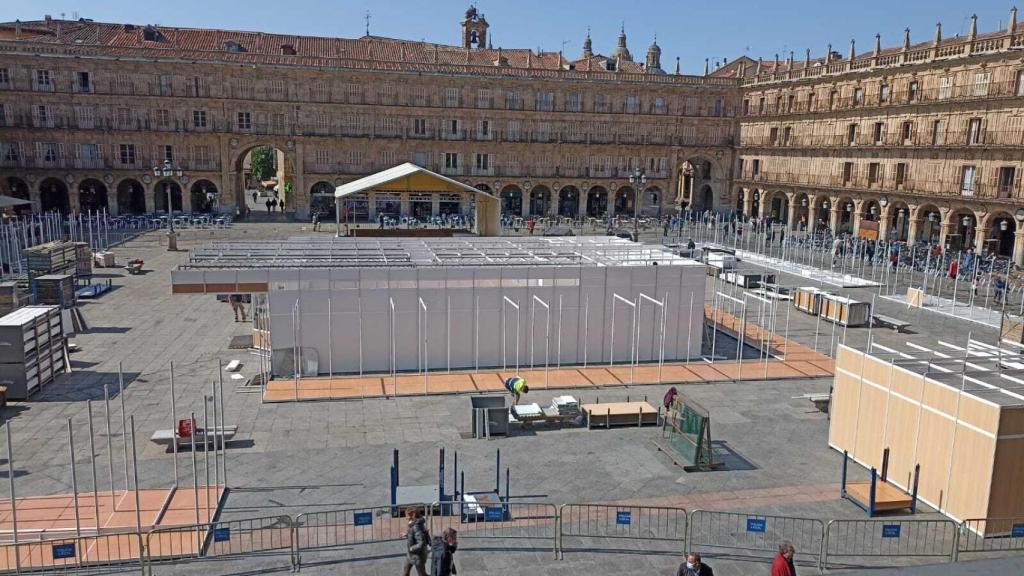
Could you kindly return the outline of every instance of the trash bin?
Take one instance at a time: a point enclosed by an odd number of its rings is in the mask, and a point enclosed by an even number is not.
[[[488,435],[507,435],[509,427],[509,409],[506,405],[506,398],[502,396],[471,396],[472,432],[474,438],[482,438]]]

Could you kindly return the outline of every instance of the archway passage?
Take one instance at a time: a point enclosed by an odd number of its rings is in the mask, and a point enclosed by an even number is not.
[[[993,218],[990,232],[984,248],[985,253],[1006,257],[1011,257],[1013,253],[1016,228],[1016,223],[1013,217],[1007,213],[999,213]]]
[[[796,210],[796,222],[790,222],[790,229],[805,230],[808,225],[808,221],[810,201],[806,193],[798,193],[794,199]]]
[[[522,215],[522,207],[523,203],[522,192],[518,187],[510,185],[504,188],[501,193],[501,213],[507,216],[516,217]]]
[[[193,183],[190,189],[190,203],[192,212],[197,213],[213,213],[217,204],[218,190],[215,184],[208,180],[202,179]]]
[[[159,182],[154,185],[154,205],[157,212],[167,212],[167,197],[169,192],[171,197],[171,207],[173,212],[180,212],[182,209],[182,194],[181,187],[171,179],[166,179]]]
[[[918,226],[918,230],[917,234],[921,241],[930,244],[937,244],[941,236],[941,213],[937,207],[929,203],[918,208],[917,212]]]
[[[543,216],[548,213],[551,200],[551,194],[548,188],[542,186],[538,186],[530,192],[530,201],[529,212],[531,216]]]
[[[632,188],[628,187],[622,187],[616,191],[614,207],[616,215],[626,216],[624,215],[632,216],[634,209],[635,194]]]
[[[44,180],[40,184],[40,203],[42,212],[56,211],[67,214],[70,210],[70,205],[68,189],[64,182],[59,179],[50,177]]]
[[[578,215],[579,197],[579,190],[572,186],[566,186],[560,190],[559,195],[558,215],[565,217],[574,218]]]
[[[12,176],[6,179],[6,187],[4,193],[14,198],[25,200],[31,200],[28,184],[23,179]],[[15,213],[19,215],[26,214],[30,214],[32,210],[32,204],[17,205],[14,208]]]
[[[117,191],[117,203],[120,214],[130,214],[138,215],[146,213],[145,189],[141,183],[133,179],[125,179],[118,184]]]
[[[645,205],[642,209],[646,210],[645,214],[651,216],[661,217],[661,213],[662,209],[661,205],[662,197],[662,193],[660,188],[656,186],[651,186],[644,191]]]
[[[285,211],[294,211],[296,207],[292,189],[295,171],[291,157],[279,148],[267,145],[256,145],[245,149],[236,162],[238,188],[236,192],[239,206],[248,206],[253,213],[265,212],[267,199],[285,200]]]
[[[898,200],[893,202],[889,208],[889,221],[888,240],[893,241],[908,241],[909,237],[910,210],[908,205],[902,201]]]
[[[712,209],[714,204],[713,197],[713,193],[712,189],[710,185],[705,185],[701,188],[700,197],[700,208],[704,210],[708,209]]]
[[[104,211],[108,206],[107,186],[97,179],[85,179],[79,185],[78,192],[79,206],[79,210],[84,213]]]
[[[333,215],[335,212],[336,201],[334,195],[334,187],[329,182],[323,181],[319,181],[312,186],[310,190],[311,200],[311,211],[314,212],[318,211],[322,214]]]
[[[586,213],[588,217],[598,218],[606,216],[608,205],[608,193],[604,188],[599,186],[591,188],[587,195]]]

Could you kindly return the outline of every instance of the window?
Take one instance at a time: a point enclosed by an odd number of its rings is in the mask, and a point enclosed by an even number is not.
[[[286,118],[285,114],[281,113],[275,113],[271,115],[272,130],[277,133],[281,133],[285,130],[286,122]]]
[[[868,182],[869,186],[873,185],[878,183],[880,179],[880,163],[874,162],[869,164],[868,177]]]
[[[763,114],[765,110],[765,97],[760,97],[758,103],[758,114]]]
[[[330,165],[330,157],[329,150],[325,149],[317,149],[315,152],[315,163],[319,166],[324,167]]]
[[[76,75],[76,87],[79,92],[88,93],[92,91],[91,77],[89,72],[78,72]]]
[[[414,164],[421,166],[426,166],[428,162],[428,153],[423,151],[415,151],[413,159]]]
[[[848,184],[852,181],[853,177],[853,162],[845,162],[843,165],[842,181],[844,185]]]
[[[952,96],[953,82],[953,76],[946,76],[941,78],[940,78],[938,94],[938,100],[947,99]]]
[[[53,163],[57,162],[61,155],[60,152],[59,145],[55,143],[40,143],[39,157],[46,163]]]
[[[319,133],[323,134],[328,132],[330,127],[330,120],[329,116],[325,113],[319,113],[315,115],[314,120],[315,130]]]
[[[901,140],[904,145],[908,145],[912,144],[913,128],[913,123],[910,121],[906,121],[902,123],[901,130]]]
[[[778,144],[779,131],[777,127],[770,128],[769,140],[771,145],[774,146]]]
[[[193,146],[192,151],[193,162],[196,167],[202,167],[210,165],[210,149],[208,145],[196,145],[198,146]]]
[[[197,76],[192,78],[187,87],[189,95],[195,97],[206,96],[205,83],[204,78]]]
[[[885,103],[889,101],[890,93],[890,86],[887,84],[881,84],[879,91],[879,103]]]
[[[836,90],[831,90],[829,93],[828,107],[830,110],[835,108],[836,101],[836,94],[837,94]]]
[[[34,113],[35,126],[40,127],[49,127],[50,125],[51,119],[46,105],[37,105],[33,107]]]
[[[18,162],[20,159],[20,152],[19,145],[15,143],[1,144],[0,148],[3,152],[3,160],[7,162]]]
[[[665,102],[664,98],[659,96],[660,97],[655,97],[653,107],[654,113],[659,114],[665,114]]]
[[[748,116],[749,114],[750,102],[748,99],[744,99],[742,105],[742,115],[744,116]]]
[[[475,167],[477,171],[485,172],[489,170],[490,160],[490,155],[486,153],[479,153],[475,155]]]
[[[760,174],[760,159],[754,159],[752,162],[752,175],[756,177]]]
[[[873,140],[875,145],[879,145],[883,144],[884,136],[884,123],[880,122],[875,122],[873,129]]]
[[[160,128],[167,128],[171,125],[170,118],[170,114],[169,110],[163,109],[158,109],[155,113],[156,124]]]
[[[854,106],[858,105],[863,104],[863,88],[855,87],[853,93],[853,104]]]
[[[723,114],[723,101],[720,99],[716,99],[714,102],[713,116],[717,117],[721,117]]]
[[[328,102],[330,99],[330,91],[326,83],[318,82],[311,86],[310,91],[311,100],[319,102]]]
[[[161,152],[162,160],[167,162],[174,163],[174,151],[172,145],[164,145]]]
[[[794,108],[795,102],[795,95],[791,94],[787,96],[786,112],[792,112]]]
[[[0,103],[0,126],[7,126],[7,117],[6,106],[7,105]]]
[[[285,100],[287,97],[287,91],[285,83],[283,80],[271,80],[267,89],[267,95],[270,100]],[[251,95],[251,88],[250,93]]]
[[[521,109],[520,95],[518,91],[505,91],[505,108],[508,110],[517,110]]]
[[[856,145],[857,124],[849,124],[847,132],[847,144],[851,146]]]
[[[1011,198],[1015,177],[1015,167],[1002,167],[999,169],[998,180],[998,198]]]
[[[489,89],[483,88],[479,88],[477,92],[476,104],[477,108],[491,108],[491,94]]]
[[[814,111],[815,95],[813,92],[808,94],[807,103],[807,111],[809,112]]]
[[[975,184],[975,179],[977,170],[975,166],[963,166],[961,173],[961,196],[973,196]]]
[[[607,102],[607,96],[602,93],[595,95],[594,102],[594,111],[601,113],[607,112],[608,107]]]
[[[553,92],[546,91],[537,92],[536,110],[541,111],[552,111],[553,109],[554,96]]]
[[[9,70],[6,68],[0,68],[0,87],[10,87],[10,79]]]
[[[131,128],[132,121],[131,114],[131,110],[125,107],[121,107],[116,110],[116,114],[115,118],[117,125],[123,128]]]
[[[987,96],[989,91],[990,72],[977,72],[975,75],[973,90],[973,96]]]
[[[207,116],[205,110],[194,110],[193,113],[193,126],[196,128],[207,128]]]
[[[581,111],[581,98],[579,92],[570,92],[567,96],[566,105],[566,109],[570,112],[577,112]]]
[[[489,120],[481,120],[478,124],[478,136],[482,138],[490,138],[489,124]]]
[[[121,164],[126,165],[135,165],[136,161],[136,150],[134,144],[121,144],[119,147],[119,155]]]
[[[1024,70],[1019,70],[1016,75],[1016,96],[1024,96]],[[6,70],[0,70],[0,84],[4,84],[3,79],[4,79]]]
[[[452,170],[457,170],[459,166],[459,154],[447,152],[445,155],[445,168]]]
[[[981,132],[982,122],[980,118],[973,118],[969,120],[967,132],[967,145],[975,145],[981,143]]]
[[[384,167],[391,167],[396,164],[395,159],[395,150],[380,150],[378,157],[378,162],[379,166]]]
[[[909,84],[907,98],[908,102],[914,102],[918,100],[919,90],[919,85],[918,81],[911,81]]]
[[[625,102],[625,112],[630,113],[637,113],[639,109],[638,99],[636,95],[627,95]]]
[[[239,130],[251,130],[252,126],[251,113],[249,112],[237,112],[237,126]]]
[[[40,90],[52,90],[53,86],[52,77],[50,70],[36,70],[35,73],[36,87]]]
[[[171,78],[167,75],[159,75],[159,85],[160,95],[166,96],[171,94]]]
[[[517,120],[510,120],[507,125],[507,139],[511,141],[518,141],[520,138],[520,122]]]
[[[445,107],[455,107],[459,106],[459,89],[454,87],[450,87],[445,89]]]
[[[896,163],[895,172],[895,184],[897,188],[902,188],[905,184],[907,168],[907,163],[902,163]]]
[[[377,100],[379,104],[390,105],[394,105],[396,102],[396,91],[395,86],[388,84],[383,84],[378,87]]]
[[[941,141],[941,120],[934,120],[932,130],[932,145],[935,146],[939,145]]]
[[[447,132],[450,135],[455,136],[459,134],[459,122],[457,119],[453,119],[446,122]]]
[[[782,146],[788,146],[790,142],[791,138],[792,128],[788,126],[783,129],[783,135]]]
[[[423,136],[427,134],[426,124],[426,120],[422,118],[418,118],[414,120],[414,134],[419,136]]]

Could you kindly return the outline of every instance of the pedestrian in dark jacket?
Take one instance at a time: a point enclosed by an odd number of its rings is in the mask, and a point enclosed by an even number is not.
[[[714,576],[714,571],[709,565],[702,563],[700,554],[695,552],[691,552],[687,554],[685,562],[680,565],[675,576]]]
[[[442,540],[442,545],[440,549],[433,552],[432,561],[432,576],[453,576],[457,574],[456,568],[454,564],[454,554],[457,549],[457,531],[451,527],[444,530],[441,540]]]
[[[796,576],[795,566],[793,562],[793,558],[795,554],[795,549],[791,541],[785,539],[779,546],[779,551],[773,561],[770,576]]]
[[[418,576],[426,576],[426,563],[430,546],[430,538],[426,526],[426,521],[423,510],[418,508],[407,508],[406,517],[408,521],[407,538],[407,550],[403,576],[410,576],[412,568],[416,568]]]

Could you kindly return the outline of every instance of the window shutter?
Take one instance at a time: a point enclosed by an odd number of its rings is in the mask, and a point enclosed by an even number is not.
[[[81,144],[75,142],[74,147],[74,158],[80,160],[81,158]]]

